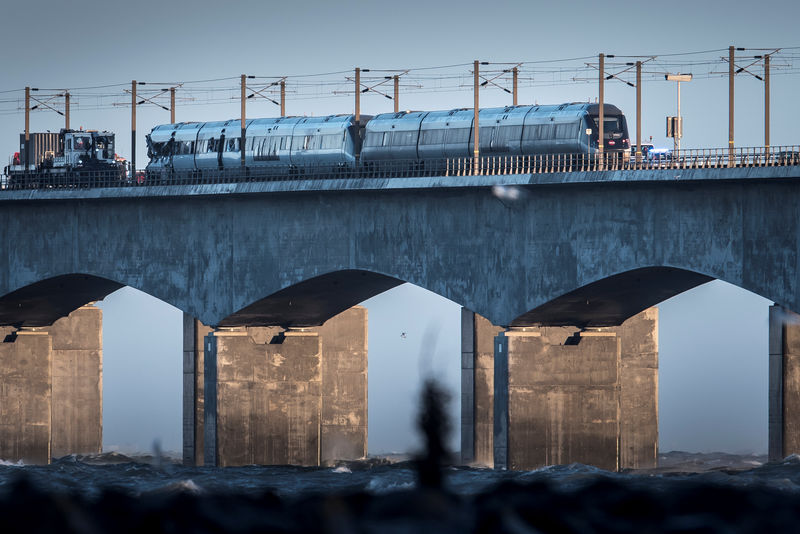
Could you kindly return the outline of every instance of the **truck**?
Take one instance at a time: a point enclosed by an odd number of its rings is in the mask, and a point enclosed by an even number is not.
[[[20,151],[14,154],[10,164],[5,167],[6,187],[10,189],[62,187],[89,187],[112,181],[124,181],[126,177],[126,163],[114,153],[115,133],[106,131],[62,129],[59,133],[29,133],[27,142],[24,134],[20,134]]]

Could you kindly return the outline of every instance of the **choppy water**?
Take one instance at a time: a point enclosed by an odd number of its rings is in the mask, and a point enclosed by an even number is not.
[[[104,491],[111,490],[133,496],[182,492],[201,494],[247,493],[255,495],[267,492],[289,498],[306,494],[366,492],[377,495],[414,488],[416,478],[412,462],[378,458],[343,463],[332,468],[310,468],[283,466],[254,466],[221,468],[185,467],[170,459],[155,459],[149,456],[125,456],[114,452],[97,455],[64,457],[47,466],[33,466],[0,462],[0,492],[23,476],[40,489],[49,492],[78,494],[89,499],[96,498]],[[781,462],[768,464],[764,456],[740,456],[725,454],[694,454],[674,452],[661,455],[657,469],[616,473],[580,464],[546,467],[530,471],[498,471],[483,468],[453,467],[448,470],[446,483],[449,490],[460,495],[472,495],[486,491],[504,481],[543,482],[567,491],[604,479],[617,481],[632,487],[644,487],[656,490],[672,487],[685,481],[744,487],[771,488],[800,495],[800,456],[791,456]]]

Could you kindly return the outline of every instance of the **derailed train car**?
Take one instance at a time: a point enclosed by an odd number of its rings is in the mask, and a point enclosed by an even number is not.
[[[288,117],[248,120],[245,124],[245,146],[241,147],[241,122],[237,120],[218,122],[166,124],[155,127],[147,137],[149,161],[147,172],[151,179],[178,176],[198,175],[230,169],[242,169],[242,148],[247,171],[276,175],[349,171],[361,168],[398,170],[403,167],[431,170],[443,165],[447,159],[472,157],[474,112],[470,108],[444,111],[384,113],[373,117],[361,115],[361,124],[356,124],[354,115],[333,115],[325,117]],[[556,154],[592,154],[598,151],[599,105],[587,103],[570,103],[558,105],[515,106],[481,109],[479,113],[479,143],[481,157]],[[607,103],[604,107],[604,149],[606,153],[629,154],[630,145],[626,120],[619,108]]]

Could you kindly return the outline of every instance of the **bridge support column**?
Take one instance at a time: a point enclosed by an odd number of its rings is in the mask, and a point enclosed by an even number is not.
[[[770,461],[778,461],[791,454],[800,453],[800,315],[774,304],[769,310],[769,401],[768,424],[768,455]]]
[[[190,317],[184,323],[184,461],[188,464],[200,457],[206,465],[279,464],[317,465],[364,457],[367,451],[367,320],[365,308],[357,306],[343,312],[319,327],[286,332],[279,328],[254,327],[217,330],[206,336],[204,344],[197,344],[198,336],[209,329]],[[205,397],[201,417],[197,416],[200,395]],[[204,367],[202,381],[197,377]]]
[[[494,387],[494,337],[504,329],[493,325],[485,318],[462,307],[462,357],[461,422],[462,463],[486,466],[493,466],[493,425],[494,418],[493,409]]]
[[[367,373],[368,365],[367,308],[355,306],[332,318],[316,329],[320,336],[322,357],[322,387],[321,442],[320,460],[323,465],[328,465],[338,460],[351,460],[367,457],[367,420],[368,410]]]
[[[205,338],[205,392],[204,457],[206,466],[227,466],[257,464],[268,465],[282,464],[319,465],[320,444],[319,438],[321,403],[320,342],[317,332],[290,331],[263,342],[250,336],[246,328],[216,329]]]
[[[184,313],[183,318],[183,403],[182,420],[183,464],[189,466],[200,466],[204,464],[204,358],[204,338],[214,330],[204,325],[189,314]]]
[[[24,329],[17,331],[13,328],[0,328],[0,376],[0,458],[9,461],[20,461],[33,464],[48,464],[51,458],[52,356],[52,339],[46,331]]]
[[[47,327],[29,329],[0,328],[0,459],[37,464],[48,464],[51,458],[73,453],[96,453],[102,451],[102,311],[94,306],[85,306]]]
[[[654,467],[657,459],[657,308],[651,308],[633,317],[618,327],[592,331],[580,331],[575,327],[513,329],[491,338],[491,353],[486,351],[490,334],[499,330],[477,315],[473,320],[474,351],[481,356],[475,356],[474,387],[474,423],[475,462],[492,465],[496,468],[528,469],[550,464],[580,462],[609,469]],[[481,357],[492,362],[492,383],[483,370],[487,365],[477,363]],[[484,389],[487,402],[479,401],[479,392]],[[491,432],[485,429],[487,419],[491,421]],[[489,444],[480,448],[477,443]]]
[[[76,310],[69,315],[55,322],[48,330],[52,338],[52,433],[51,456],[55,458],[69,454],[102,453],[102,310],[92,305],[87,305]]]

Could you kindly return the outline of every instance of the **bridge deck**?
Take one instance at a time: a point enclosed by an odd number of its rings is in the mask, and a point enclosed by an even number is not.
[[[660,169],[562,172],[542,173],[448,176],[319,179],[311,178],[300,179],[202,184],[147,185],[133,186],[88,188],[68,187],[0,191],[0,201],[123,198],[230,195],[293,192],[401,190],[438,188],[449,189],[502,186],[548,186],[611,183],[696,182],[719,181],[788,180],[800,179],[800,165],[785,166],[685,169]]]

